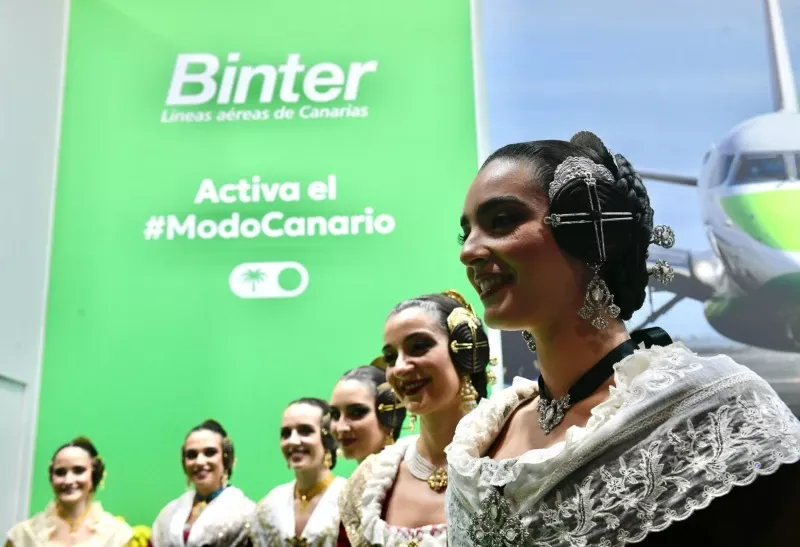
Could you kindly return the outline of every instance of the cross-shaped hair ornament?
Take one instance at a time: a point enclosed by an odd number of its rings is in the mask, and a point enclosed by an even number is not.
[[[603,224],[609,222],[633,220],[633,214],[629,212],[603,212],[597,190],[597,183],[613,184],[614,178],[609,170],[588,158],[572,156],[566,159],[556,168],[554,178],[549,189],[551,204],[557,192],[570,181],[579,178],[586,184],[590,210],[586,212],[551,214],[544,218],[545,223],[554,228],[565,225],[584,224],[593,224],[600,263],[606,262],[606,251]]]

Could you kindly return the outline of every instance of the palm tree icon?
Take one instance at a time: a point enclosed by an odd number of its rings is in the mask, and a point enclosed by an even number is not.
[[[256,292],[256,286],[261,283],[265,280],[265,274],[260,268],[256,268],[248,270],[243,274],[242,278],[245,283],[251,283],[252,288],[252,292]]]

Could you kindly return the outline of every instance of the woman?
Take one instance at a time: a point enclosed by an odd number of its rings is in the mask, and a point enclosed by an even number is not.
[[[595,135],[581,131],[569,141],[541,141],[505,146],[484,163],[467,195],[464,208],[461,259],[484,305],[486,324],[504,330],[519,330],[537,353],[541,375],[537,383],[521,379],[462,421],[448,450],[450,485],[447,495],[447,515],[453,545],[584,546],[658,545],[800,545],[796,523],[798,480],[800,449],[800,424],[765,381],[725,356],[699,357],[658,329],[628,335],[623,322],[642,306],[649,276],[667,283],[674,274],[664,261],[647,269],[648,246],[653,242],[669,248],[675,237],[667,227],[652,227],[653,214],[644,185],[624,156],[611,154]]]
[[[15,526],[8,534],[7,547],[39,547],[76,546],[119,547],[127,544],[133,535],[132,528],[104,510],[99,502],[93,501],[95,494],[105,475],[105,465],[94,445],[88,439],[81,437],[58,448],[52,458],[49,468],[50,481],[55,497],[45,510],[32,518]]]
[[[376,364],[353,369],[345,373],[335,386],[331,396],[331,432],[339,445],[343,456],[361,463],[368,455],[380,452],[384,447],[395,443],[400,434],[406,413],[405,409],[400,407],[391,389],[387,383],[385,371]],[[383,361],[377,358],[376,363]]]
[[[324,400],[313,398],[302,398],[290,403],[283,414],[280,432],[280,447],[289,468],[295,475],[294,481],[276,487],[259,502],[251,521],[251,532],[254,545],[264,547],[302,546],[307,547],[331,547],[335,545],[339,522],[338,496],[345,482],[343,478],[334,476],[332,471],[336,463],[336,444],[329,430],[329,420],[330,408]]]
[[[406,409],[421,417],[420,434],[386,448],[380,454],[369,456],[352,475],[340,498],[342,524],[346,534],[340,534],[339,545],[351,545],[355,547],[412,545],[433,547],[447,545],[447,527],[445,523],[444,494],[448,481],[444,449],[451,441],[457,423],[486,393],[489,343],[480,321],[460,294],[450,291],[443,294],[427,295],[402,302],[391,312],[385,324],[383,358],[387,364],[387,380]]]
[[[207,420],[188,432],[181,450],[183,470],[188,484],[195,488],[171,502],[160,512],[152,528],[152,547],[227,547],[250,544],[247,529],[247,517],[252,511],[255,505],[241,490],[228,484],[234,470],[235,458],[234,446],[223,426],[214,420]]]

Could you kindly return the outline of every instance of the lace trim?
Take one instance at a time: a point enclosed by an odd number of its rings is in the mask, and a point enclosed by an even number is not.
[[[766,391],[760,396],[754,390],[731,401],[662,432],[658,431],[651,436],[654,440],[637,445],[611,463],[594,469],[586,476],[560,488],[533,511],[518,514],[497,488],[489,487],[476,516],[471,519],[456,508],[450,512],[459,531],[458,544],[480,545],[486,547],[506,547],[510,544],[541,547],[584,546],[616,547],[641,541],[650,533],[664,530],[673,522],[684,520],[716,499],[727,494],[735,486],[749,485],[758,477],[774,473],[782,465],[800,461],[800,424],[774,392]]]
[[[405,544],[414,541],[419,545],[446,545],[446,524],[428,525],[417,528],[408,528],[389,525],[381,517],[387,493],[394,483],[401,463],[409,443],[417,441],[417,436],[413,436],[403,443],[399,443],[386,448],[372,461],[372,475],[366,482],[364,490],[360,499],[362,508],[361,523],[363,536],[369,544],[388,545]]]
[[[104,511],[100,502],[93,502],[86,522],[92,532],[92,536],[86,543],[86,547],[103,547],[112,539],[126,542],[132,537],[133,532],[129,525]],[[17,541],[21,542],[21,535],[26,534],[38,544],[47,545],[51,544],[51,538],[56,529],[58,519],[55,502],[51,501],[43,512],[36,515],[29,520],[19,525],[9,532],[9,536],[12,540],[16,537]]]
[[[519,457],[502,460],[494,460],[486,456],[480,457],[492,443],[516,408],[524,402],[538,396],[538,388],[535,382],[521,378],[515,378],[514,383],[493,400],[482,400],[478,407],[461,421],[456,430],[453,441],[447,450],[450,475],[460,475],[464,481],[474,483],[479,479],[496,486],[502,486],[516,480],[523,469],[527,475],[538,472],[543,476],[550,474],[552,465],[575,449],[592,433],[598,430],[623,408],[642,402],[648,395],[664,390],[691,373],[699,371],[703,366],[696,360],[686,360],[687,355],[694,355],[680,341],[668,346],[636,350],[634,354],[615,364],[614,385],[610,386],[608,398],[593,408],[585,427],[573,426],[568,429],[564,441],[546,449],[532,450]],[[635,382],[647,371],[645,382]]]
[[[375,455],[370,455],[363,461],[350,477],[340,493],[339,499],[340,519],[352,547],[371,547],[364,539],[362,527],[361,506],[361,499],[365,486],[371,475]]]

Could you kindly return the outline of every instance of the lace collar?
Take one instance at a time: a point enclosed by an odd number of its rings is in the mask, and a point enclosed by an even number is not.
[[[91,539],[84,544],[88,547],[100,546],[105,544],[106,540],[116,532],[118,527],[127,525],[106,514],[100,502],[93,502],[85,521],[92,533]],[[53,534],[56,529],[59,520],[55,501],[51,501],[43,512],[31,519],[31,530],[38,543],[49,546]]]
[[[635,381],[656,360],[676,361],[676,357],[689,351],[682,343],[678,342],[665,347],[655,346],[649,349],[639,349],[615,365],[614,384],[609,387],[609,397],[591,410],[591,415],[585,426],[572,426],[566,431],[565,440],[547,448],[531,450],[518,457],[501,460],[494,460],[487,456],[483,456],[497,437],[514,410],[524,402],[534,398],[538,395],[538,387],[536,382],[517,376],[510,387],[505,389],[495,398],[482,400],[476,409],[461,420],[456,429],[453,441],[446,449],[450,479],[476,482],[479,477],[496,486],[501,486],[517,478],[523,466],[528,480],[546,476],[588,437],[602,427],[625,405],[641,397],[641,390],[631,388]],[[656,373],[656,383],[660,376]]]
[[[371,476],[366,484],[361,498],[362,510],[362,528],[364,537],[369,544],[385,546],[406,545],[414,540],[419,547],[443,547],[447,545],[446,524],[425,526],[420,528],[406,528],[389,525],[382,519],[383,507],[388,492],[394,483],[408,443],[417,441],[418,435],[406,437],[403,442],[387,447],[373,459]]]

